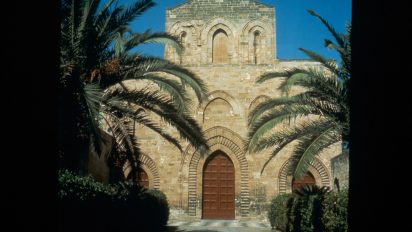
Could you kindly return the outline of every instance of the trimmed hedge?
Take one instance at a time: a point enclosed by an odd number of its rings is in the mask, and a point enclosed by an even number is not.
[[[322,204],[322,209],[323,213],[322,218],[322,222],[325,226],[325,232],[344,232],[348,231],[348,225],[347,221],[348,217],[347,211],[348,203],[348,192],[346,188],[345,190],[338,192],[333,192],[327,195]]]
[[[155,224],[162,225],[167,225],[167,224],[169,217],[170,212],[166,195],[162,192],[158,190],[154,189],[150,189],[146,192],[155,199],[155,204],[156,208],[154,208],[155,217],[154,217],[156,221]]]
[[[347,215],[348,197],[348,190],[346,189],[339,192],[331,192],[324,194],[316,194],[304,196],[300,196],[289,194],[280,195],[273,197],[268,215],[271,226],[281,231],[294,232],[344,232],[348,231]]]
[[[288,221],[287,216],[287,209],[288,211],[287,204],[288,200],[292,197],[292,194],[283,194],[276,196],[272,199],[268,213],[268,217],[272,228],[275,228],[282,231],[286,231],[286,226]]]
[[[59,202],[60,206],[59,211],[59,231],[100,231],[98,232],[111,231],[131,230],[140,231],[157,231],[168,223],[169,209],[166,197],[160,190],[149,190],[130,182],[120,182],[114,185],[106,185],[96,181],[90,177],[84,177],[75,175],[67,171],[59,171],[58,184],[59,189],[58,194]]]

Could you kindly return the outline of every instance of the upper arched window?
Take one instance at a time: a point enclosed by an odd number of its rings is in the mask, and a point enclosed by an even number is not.
[[[260,52],[260,48],[259,50],[261,43],[261,35],[259,31],[255,31],[253,37],[253,60],[254,64],[257,64],[258,62],[258,55]]]
[[[215,63],[229,63],[228,44],[229,42],[227,33],[224,30],[220,29],[214,33],[213,37],[212,58],[212,62]]]
[[[186,42],[187,34],[184,30],[183,32],[181,32],[180,36],[180,40],[183,46],[185,46]]]
[[[180,41],[183,47],[184,50],[186,47],[187,34],[184,30],[180,35]],[[182,53],[179,58],[180,58],[180,64],[184,63],[183,62],[183,53]]]

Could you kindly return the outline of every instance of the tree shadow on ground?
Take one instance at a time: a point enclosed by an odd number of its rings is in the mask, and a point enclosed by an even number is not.
[[[177,226],[168,226],[161,232],[218,232],[220,231],[213,230],[203,229],[187,230],[183,229],[179,229],[179,227]]]

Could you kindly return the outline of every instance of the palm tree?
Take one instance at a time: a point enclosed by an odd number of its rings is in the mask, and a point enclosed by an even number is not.
[[[265,163],[261,171],[263,172],[268,163],[286,146],[296,140],[291,168],[295,179],[299,179],[305,174],[310,162],[324,149],[339,141],[343,141],[344,149],[347,149],[349,130],[348,87],[350,79],[350,62],[351,48],[350,39],[351,25],[347,25],[347,34],[340,34],[323,18],[314,11],[309,10],[310,14],[318,18],[327,28],[333,36],[337,43],[325,38],[325,46],[338,52],[342,61],[339,66],[332,60],[328,60],[312,51],[300,48],[308,56],[321,64],[321,68],[295,68],[284,71],[265,73],[257,79],[257,84],[276,78],[284,78],[279,88],[284,95],[279,98],[270,99],[260,104],[249,115],[248,151],[253,153],[269,148],[274,148],[269,159]],[[295,86],[304,87],[304,92],[293,96],[289,96],[291,88]],[[291,126],[283,127],[285,122],[289,122]]]
[[[200,127],[189,114],[191,102],[187,90],[192,89],[200,102],[207,93],[205,83],[190,71],[163,59],[141,55],[133,49],[142,44],[153,43],[168,43],[181,52],[182,46],[176,37],[166,33],[154,33],[149,30],[143,33],[132,32],[129,27],[132,21],[154,5],[153,0],[141,0],[133,2],[129,7],[119,5],[117,0],[109,0],[103,4],[98,0],[61,0],[61,45],[59,91],[59,141],[60,167],[70,169],[82,173],[90,149],[94,149],[99,154],[107,142],[103,135],[103,130],[106,126],[114,141],[113,158],[121,166],[129,161],[132,166],[137,173],[138,164],[137,160],[140,153],[138,140],[134,132],[134,123],[143,125],[153,130],[182,151],[179,139],[166,132],[148,113],[156,115],[176,129],[180,137],[202,151],[206,151],[208,148]],[[140,88],[129,88],[125,82],[130,80],[151,82],[158,86],[157,90],[147,86]]]

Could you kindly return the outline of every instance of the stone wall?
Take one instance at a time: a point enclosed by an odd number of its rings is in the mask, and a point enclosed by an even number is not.
[[[333,178],[335,181],[335,177],[337,179],[341,189],[347,187],[349,187],[349,152],[343,152],[343,153],[336,157],[331,160],[331,165]]]
[[[217,31],[222,30],[226,33],[230,42],[228,47],[230,59],[229,64],[238,64],[255,63],[254,55],[257,53],[257,64],[271,64],[276,57],[275,8],[271,6],[266,5],[253,1],[223,0],[225,1],[213,0],[194,0],[166,11],[166,30],[171,33],[184,38],[185,50],[180,58],[170,47],[166,47],[165,57],[178,63],[189,64],[205,64],[212,63],[213,37]],[[254,37],[256,33],[259,34],[259,38],[260,44],[254,45]]]
[[[206,82],[210,94],[201,102],[194,101],[192,115],[203,128],[212,153],[220,149],[232,160],[235,169],[236,219],[244,219],[250,217],[265,217],[264,209],[274,195],[284,192],[290,192],[292,177],[285,171],[293,150],[293,143],[286,147],[268,164],[265,170],[261,173],[263,166],[270,156],[270,148],[258,154],[250,154],[244,151],[245,141],[247,134],[247,117],[252,108],[267,98],[280,97],[281,93],[278,89],[281,79],[268,81],[263,84],[255,84],[256,78],[268,71],[281,71],[295,67],[319,67],[318,63],[308,60],[296,60],[282,61],[276,59],[276,51],[275,10],[273,6],[268,6],[255,1],[223,0],[193,0],[166,11],[166,28],[168,32],[183,37],[185,48],[184,54],[180,58],[170,47],[166,48],[165,57],[192,71]],[[203,166],[209,154],[202,155],[186,142],[182,142],[185,151],[181,152],[175,147],[147,128],[137,127],[136,133],[146,160],[143,166],[149,177],[152,187],[158,188],[166,194],[174,214],[200,220],[202,201],[202,174]],[[312,164],[309,169],[316,179],[317,184],[332,186],[331,159],[342,152],[338,143],[324,151]],[[224,30],[229,39],[228,47],[230,58],[226,64],[215,64],[212,59],[214,34],[220,30]],[[163,128],[178,137],[176,130],[159,120]],[[258,30],[261,44],[256,45],[253,38]],[[302,89],[292,89],[292,94],[301,93]],[[128,82],[129,87],[136,87],[133,82]],[[255,54],[259,59],[253,59]]]

